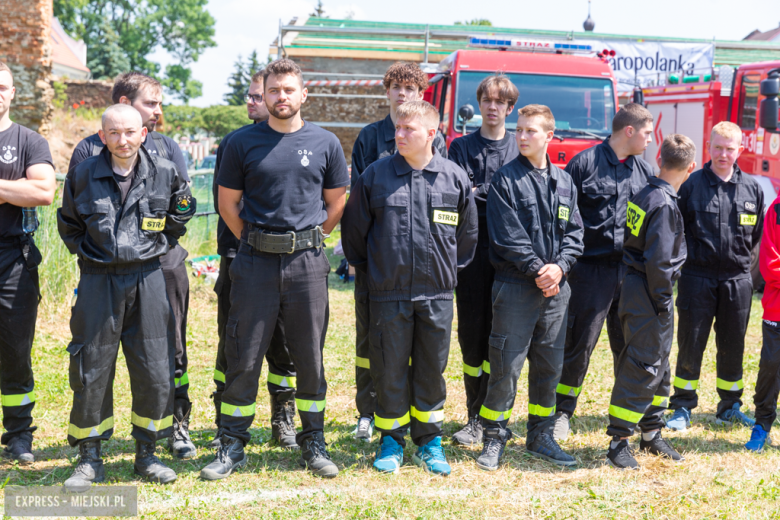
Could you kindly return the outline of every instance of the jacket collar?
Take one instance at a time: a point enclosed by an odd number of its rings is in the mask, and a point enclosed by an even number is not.
[[[546,156],[547,162],[547,166],[549,173],[549,178],[552,183],[553,188],[556,188],[559,181],[560,169],[553,164],[548,153]],[[530,172],[535,169],[536,169],[530,161],[526,157],[521,154],[519,154],[517,158],[520,164]]]
[[[395,126],[389,113],[386,118],[382,121],[380,126],[381,134],[386,142],[395,141]]]
[[[442,157],[434,146],[432,144],[433,157],[423,170],[428,172],[437,173],[444,171],[448,161]],[[413,168],[407,163],[405,159],[400,153],[396,152],[392,157],[392,161],[397,175],[400,176],[405,175],[413,171]]]
[[[679,197],[678,193],[674,189],[669,183],[658,177],[653,176],[648,179],[649,184],[665,191],[669,195],[675,199]]]
[[[152,161],[151,156],[144,146],[140,146],[138,154],[138,159],[137,168],[133,185],[147,177],[151,171],[156,170]],[[104,147],[100,154],[103,161],[101,167],[96,168],[93,176],[95,179],[111,177],[114,175],[111,160],[111,154],[107,146]]]
[[[616,166],[620,164],[620,161],[614,151],[609,144],[611,136],[610,134],[601,144],[598,145],[601,149],[603,153],[611,165]],[[633,168],[634,156],[629,155],[623,164],[629,168]]]
[[[711,167],[712,161],[708,161],[703,167],[705,177],[707,178],[711,186],[715,186],[722,181],[712,170]],[[728,182],[736,184],[742,184],[742,174],[741,170],[736,162],[734,166],[734,171],[732,176]]]

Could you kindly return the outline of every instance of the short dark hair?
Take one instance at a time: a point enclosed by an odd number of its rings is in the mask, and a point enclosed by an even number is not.
[[[267,85],[267,78],[272,75],[294,75],[298,77],[302,88],[304,85],[302,72],[300,67],[292,59],[282,58],[274,61],[267,65],[262,72],[262,76],[264,87]]]
[[[12,85],[13,83],[14,78],[13,77],[13,73],[10,68],[5,62],[1,61],[0,62],[0,72],[3,71],[7,71],[11,77],[12,79]]]
[[[427,74],[421,70],[418,64],[410,62],[397,62],[390,66],[384,75],[383,82],[385,89],[389,89],[392,82],[411,84],[417,86],[419,92],[423,92],[427,89],[429,84]]]
[[[259,82],[263,81],[264,84],[264,72],[265,68],[263,67],[257,71],[252,74],[251,78],[251,82],[259,83]]]
[[[619,110],[613,119],[612,124],[612,132],[615,133],[629,126],[635,129],[640,129],[649,123],[653,123],[653,116],[650,111],[640,104],[636,103],[628,103]]]
[[[687,170],[695,159],[696,147],[693,141],[686,136],[679,134],[670,134],[665,137],[660,149],[661,165],[662,168],[668,170]]]
[[[157,80],[141,73],[133,71],[121,74],[115,79],[114,85],[112,91],[112,101],[117,105],[122,97],[127,97],[132,104],[144,88],[149,88],[158,93],[162,93],[162,86]]]
[[[499,100],[507,102],[511,106],[515,105],[519,97],[519,92],[517,88],[505,74],[497,73],[486,77],[482,80],[477,88],[477,101],[481,102],[483,95],[496,95]]]

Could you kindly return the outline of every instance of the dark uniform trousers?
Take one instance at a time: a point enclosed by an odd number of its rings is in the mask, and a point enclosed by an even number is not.
[[[505,429],[512,414],[517,393],[517,385],[525,360],[529,359],[529,392],[528,403],[527,444],[532,443],[539,434],[553,432],[556,409],[556,386],[560,377],[563,362],[566,316],[571,292],[566,282],[561,286],[559,294],[548,298],[532,281],[520,283],[508,283],[496,280],[492,289],[493,310],[493,327],[489,340],[490,375],[486,396],[480,412],[483,426],[487,427],[497,425]]]
[[[495,270],[489,260],[489,240],[486,221],[480,217],[478,242],[474,260],[458,273],[458,281],[456,290],[458,323],[458,339],[462,355],[467,408],[469,418],[477,416],[485,398],[490,372],[488,341],[491,333],[493,317],[491,295],[495,274]]]
[[[366,274],[361,271],[355,271],[355,305],[356,327],[356,360],[355,364],[356,390],[356,406],[360,417],[373,417],[376,410],[376,402],[377,396],[372,378],[370,369],[369,342],[370,310]]]
[[[440,436],[444,415],[443,409],[446,398],[446,383],[443,375],[448,361],[453,313],[453,300],[370,301],[371,324],[370,329],[370,370],[377,392],[375,427],[382,432],[382,437],[388,435],[405,447],[405,434],[411,426],[411,440],[418,446],[425,445],[434,438]]]
[[[221,408],[224,433],[247,443],[250,439],[249,428],[254,418],[259,379],[263,358],[269,349],[279,318],[285,325],[284,336],[297,376],[296,402],[302,423],[302,431],[297,434],[297,441],[299,445],[314,432],[323,430],[327,390],[322,355],[328,322],[328,302],[327,277],[330,267],[324,249],[307,249],[288,254],[260,253],[243,242],[229,270],[232,283],[230,294],[230,310],[226,327],[225,353],[227,365]]]
[[[616,369],[616,379],[610,400],[608,436],[631,437],[637,424],[643,433],[664,427],[663,414],[668,406],[670,387],[670,371],[669,358],[672,343],[674,322],[673,310],[658,313],[649,293],[646,276],[630,269],[624,280],[619,310],[626,346],[619,356]]]
[[[778,395],[780,391],[780,324],[763,319],[762,326],[763,342],[760,359],[759,369],[754,398],[756,424],[761,425],[764,430],[769,432],[777,416]]]
[[[716,414],[722,414],[736,403],[742,404],[741,398],[743,391],[743,357],[745,344],[744,340],[749,320],[752,300],[752,280],[748,278],[720,281],[714,278],[694,276],[683,273],[678,282],[677,308],[679,313],[678,334],[679,350],[674,381],[674,393],[670,401],[670,408],[675,409],[684,407],[690,410],[698,405],[697,391],[703,356],[714,320],[717,355],[717,375],[716,386],[720,399]]]
[[[562,376],[556,390],[557,411],[566,413],[569,417],[573,416],[588,370],[590,359],[606,320],[607,331],[614,364],[625,347],[625,343],[618,313],[621,290],[627,266],[622,262],[587,263],[587,260],[581,260],[574,265],[568,277],[568,283],[571,287]]]
[[[132,399],[132,436],[139,441],[151,443],[172,434],[174,387],[174,318],[166,293],[165,279],[159,261],[155,260],[123,266],[97,267],[82,264],[77,298],[70,324],[73,338],[67,349],[70,354],[69,380],[74,396],[67,439],[72,447],[85,440],[108,440],[114,431],[113,400],[113,384],[120,340],[129,370]]]
[[[214,289],[217,295],[217,320],[219,341],[214,376],[214,381],[216,385],[215,401],[220,403],[225,386],[225,373],[227,369],[227,360],[225,355],[226,327],[230,310],[230,297],[232,284],[229,273],[233,258],[222,256],[220,262],[220,270]],[[280,313],[270,345],[265,357],[269,365],[267,386],[270,395],[288,395],[294,393],[296,385],[296,373],[284,341],[284,331]]]
[[[41,260],[41,255],[30,239],[28,252],[26,258],[18,239],[7,239],[0,242],[0,391],[2,402],[4,433],[1,440],[2,444],[7,444],[10,439],[24,432],[32,432],[37,428],[32,426],[32,412],[35,402],[34,381],[31,360],[31,353],[36,323],[39,298],[38,272],[37,267]]]
[[[171,264],[166,258],[178,259],[181,255],[175,255],[175,249],[182,247],[178,245],[172,249],[173,256],[165,255],[160,259],[166,286],[166,290],[172,309],[175,325],[175,344],[176,348],[175,363],[175,398],[189,399],[188,395],[189,379],[187,371],[188,363],[186,347],[187,333],[187,321],[189,302],[189,285],[188,270],[184,261]]]

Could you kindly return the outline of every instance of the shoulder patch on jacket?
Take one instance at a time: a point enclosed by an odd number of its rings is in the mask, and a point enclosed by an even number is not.
[[[189,195],[182,195],[177,198],[176,205],[176,211],[181,214],[186,213],[190,208],[192,201],[192,197]]]
[[[560,186],[557,189],[557,193],[562,197],[571,197],[571,191],[568,187],[564,187]]]
[[[458,194],[446,193],[442,193],[441,198],[442,196],[442,201],[443,205],[457,207],[459,198]]]
[[[633,203],[628,201],[627,216],[627,225],[630,229],[632,234],[638,237],[646,212]]]

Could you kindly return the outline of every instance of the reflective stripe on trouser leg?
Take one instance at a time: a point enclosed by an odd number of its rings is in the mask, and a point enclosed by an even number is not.
[[[287,347],[284,333],[285,329],[280,315],[277,320],[276,326],[267,352],[265,358],[268,364],[268,369],[267,388],[270,394],[279,396],[284,395],[293,395],[297,385],[296,371]]]
[[[556,393],[567,396],[577,398],[582,390],[582,387],[573,387],[558,383],[556,387]]]
[[[355,354],[355,384],[356,388],[355,403],[359,417],[372,417],[376,410],[376,392],[370,372],[369,345],[370,313],[370,307],[368,299],[368,290],[366,278],[366,274],[360,271],[355,272],[355,328],[356,333]]]
[[[675,376],[674,381],[674,387],[677,389],[695,391],[698,389],[699,384],[699,380],[685,380],[679,377]]]
[[[174,384],[177,389],[185,385],[189,385],[189,380],[188,373],[184,372],[181,376],[180,378],[174,378]]]
[[[394,418],[382,417],[376,414],[374,415],[375,423],[375,427],[380,430],[389,431],[404,427],[410,423],[410,414],[408,411],[406,414],[400,417]]]
[[[267,380],[269,384],[271,384],[287,389],[294,389],[296,386],[297,378],[293,376],[286,376],[275,374],[269,371]]]
[[[23,256],[17,246],[0,248],[0,271],[3,275],[0,285],[0,308],[2,308],[2,320],[0,320],[0,393],[4,396],[12,397],[10,402],[14,403],[19,400],[18,396],[32,396],[32,400],[28,403],[10,406],[4,403],[2,421],[5,431],[0,442],[7,444],[12,437],[24,432],[33,432],[36,428],[32,423],[32,413],[35,406],[34,389],[34,381],[31,358],[38,307],[38,270],[28,270]]]
[[[575,413],[579,392],[562,392],[562,388],[573,389],[581,389],[588,372],[591,356],[606,322],[610,348],[615,360],[624,347],[625,343],[618,313],[618,307],[626,266],[621,261],[616,265],[595,265],[577,261],[566,279],[572,291],[566,318],[566,333],[564,359],[559,389],[556,394],[556,411],[565,413],[570,417]]]

